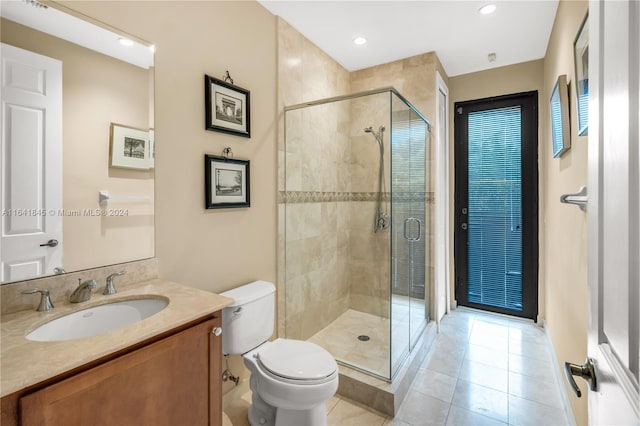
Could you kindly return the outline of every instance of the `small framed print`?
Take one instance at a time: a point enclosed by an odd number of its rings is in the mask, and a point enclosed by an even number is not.
[[[154,169],[155,167],[155,133],[154,129],[150,129],[149,132],[149,136],[150,140],[149,145],[149,169]]]
[[[227,208],[250,207],[250,164],[249,160],[240,160],[224,157],[209,155],[205,155],[205,207],[208,209]]]
[[[152,138],[149,130],[131,127],[115,123],[111,123],[110,128],[110,167],[142,170],[148,170],[150,167],[150,161]]]
[[[576,91],[576,100],[578,128],[578,136],[588,135],[588,127],[589,73],[588,63],[589,55],[588,13],[582,24],[574,42],[574,55],[575,69]]]
[[[250,138],[250,91],[207,75],[205,75],[205,129]]]
[[[553,157],[555,158],[560,156],[571,147],[568,96],[568,88],[566,76],[565,74],[559,76],[552,92],[550,99],[550,109]]]

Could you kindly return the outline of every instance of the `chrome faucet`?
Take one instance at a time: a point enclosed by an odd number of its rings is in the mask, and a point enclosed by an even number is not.
[[[109,275],[106,279],[106,285],[103,292],[103,295],[111,295],[117,293],[117,291],[115,287],[113,282],[113,278],[119,276],[126,274],[126,271],[122,271]]]
[[[39,305],[36,310],[39,311],[51,311],[54,307],[50,298],[50,294],[49,290],[36,288],[34,289],[23,290],[21,294],[31,294],[39,292],[41,295],[41,299]]]
[[[97,284],[95,280],[88,280],[81,283],[81,279],[78,279],[79,283],[78,287],[74,290],[70,296],[70,302],[75,303],[83,302],[89,300],[91,296],[91,290],[96,288]]]

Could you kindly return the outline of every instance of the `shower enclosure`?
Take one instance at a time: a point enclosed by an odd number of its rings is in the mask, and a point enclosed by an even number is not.
[[[284,252],[280,279],[284,281],[284,324],[286,337],[311,341],[325,348],[342,364],[390,381],[419,339],[429,319],[432,276],[429,175],[427,165],[430,138],[428,121],[392,87],[285,107],[285,136],[281,169],[284,190],[280,192]]]

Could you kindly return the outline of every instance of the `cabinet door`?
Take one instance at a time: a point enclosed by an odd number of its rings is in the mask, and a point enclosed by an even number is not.
[[[216,425],[221,423],[220,403],[214,399],[219,399],[220,376],[212,373],[220,370],[220,337],[211,334],[212,328],[220,325],[220,319],[216,318],[200,324],[72,377],[21,398],[20,403],[21,424],[25,426],[36,425],[119,425]]]

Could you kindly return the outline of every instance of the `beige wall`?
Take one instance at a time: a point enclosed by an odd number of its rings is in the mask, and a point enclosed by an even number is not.
[[[156,178],[155,210],[156,214],[156,252],[162,277],[205,290],[220,292],[257,279],[276,282],[276,133],[277,125],[276,80],[276,18],[256,2],[147,1],[141,2],[85,2],[72,1],[64,3],[70,8],[150,42],[156,46],[155,100]],[[247,139],[205,130],[203,80],[205,74],[221,78],[228,69],[236,85],[251,91],[251,138]],[[234,158],[250,160],[251,184],[251,208],[206,210],[204,206],[204,154],[220,155],[226,146],[232,147]],[[235,375],[248,376],[240,357],[232,357],[230,368]],[[231,382],[225,382],[225,392],[232,388]]]
[[[276,18],[256,2],[201,2],[197,1],[165,2],[73,2],[64,2],[68,7],[153,43],[156,48],[155,100],[156,174],[156,247],[162,277],[217,293],[259,278],[275,282],[276,210]],[[247,139],[205,130],[203,80],[205,73],[220,78],[228,69],[236,84],[251,91],[251,138]],[[204,206],[204,182],[203,157],[205,153],[219,155],[225,146],[231,146],[235,158],[251,160],[251,208],[206,210]]]
[[[587,356],[588,298],[587,273],[587,215],[576,207],[559,204],[560,194],[576,192],[582,185],[587,185],[587,136],[577,136],[577,122],[573,43],[588,8],[588,1],[560,1],[544,62],[544,89],[541,95],[545,105],[541,110],[542,132],[539,139],[544,151],[543,157],[544,172],[541,176],[541,197],[544,201],[544,225],[541,229],[541,238],[544,244],[541,248],[541,280],[544,284],[545,297],[546,301],[544,315],[560,366],[565,361],[582,362]],[[570,88],[569,98],[571,122],[571,149],[560,158],[552,159],[548,102],[557,77],[566,73]],[[566,389],[569,394],[576,422],[581,425],[587,425],[587,397],[577,398],[565,382]],[[577,381],[585,396],[587,391],[584,381]]]
[[[98,191],[107,189],[113,197],[131,195],[153,198],[154,186],[154,171],[116,169],[109,167],[110,122],[114,122],[133,127],[148,129],[151,124],[149,113],[149,71],[7,20],[2,19],[1,30],[2,42],[63,61],[63,208],[69,212],[98,208]],[[69,272],[100,266],[154,257],[154,221],[153,200],[145,202],[130,202],[110,203],[109,208],[127,210],[127,216],[98,217],[89,215],[63,217],[63,267]]]

